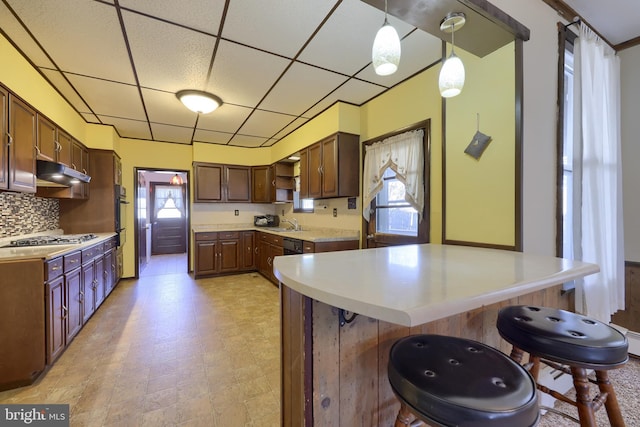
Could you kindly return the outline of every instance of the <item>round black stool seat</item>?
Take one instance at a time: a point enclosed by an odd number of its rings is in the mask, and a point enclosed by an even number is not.
[[[439,426],[508,427],[519,426],[524,427],[536,425],[539,417],[539,413],[535,382],[526,370],[498,350],[472,340],[436,335],[414,335],[399,339],[391,348],[388,369],[389,380],[395,394],[422,420]]]
[[[562,310],[544,307],[526,306],[509,306],[500,310],[497,320],[497,328],[500,334],[505,340],[524,351],[555,362],[590,369],[609,369],[626,363],[628,359],[628,343],[626,337],[615,329],[603,323],[578,314]]]

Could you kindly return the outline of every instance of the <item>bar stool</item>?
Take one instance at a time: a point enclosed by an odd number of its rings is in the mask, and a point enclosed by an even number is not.
[[[595,413],[604,403],[611,427],[624,427],[624,423],[613,387],[609,381],[607,371],[621,366],[628,361],[628,343],[626,337],[615,329],[603,323],[575,313],[551,308],[531,306],[509,306],[500,310],[497,319],[497,328],[501,336],[513,346],[511,356],[517,363],[522,363],[524,351],[530,354],[530,371],[536,381],[541,362],[572,375],[576,394],[576,402],[558,392],[541,385],[536,386],[542,391],[554,397],[577,407],[580,425],[584,427],[596,427]],[[595,398],[590,398],[589,381],[598,385],[599,393]],[[587,377],[587,369],[595,370],[596,381]]]
[[[539,419],[538,400],[534,380],[524,368],[499,351],[476,341],[459,338],[436,335],[413,335],[402,338],[395,342],[390,351],[388,374],[390,385],[402,404],[395,422],[395,427],[424,425],[423,422],[440,427],[456,426],[463,427],[522,427],[535,426]]]

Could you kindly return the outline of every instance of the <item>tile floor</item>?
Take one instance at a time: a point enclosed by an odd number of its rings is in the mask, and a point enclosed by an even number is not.
[[[194,280],[187,273],[154,275],[150,270],[138,280],[123,280],[87,324],[51,369],[33,385],[10,391],[0,392],[0,403],[70,403],[71,426],[276,426],[280,425],[278,288],[256,273],[216,278]]]

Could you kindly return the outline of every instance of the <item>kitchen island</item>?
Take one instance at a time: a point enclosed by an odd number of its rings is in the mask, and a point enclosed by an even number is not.
[[[275,275],[281,283],[282,426],[393,425],[399,405],[388,383],[386,370],[390,346],[400,337],[415,333],[435,333],[474,339],[506,351],[508,347],[494,327],[498,309],[513,304],[535,304],[567,309],[571,308],[569,297],[560,293],[560,284],[600,271],[596,265],[563,259],[498,250],[457,246],[426,244],[369,249],[335,253],[300,255],[276,258],[274,264]]]

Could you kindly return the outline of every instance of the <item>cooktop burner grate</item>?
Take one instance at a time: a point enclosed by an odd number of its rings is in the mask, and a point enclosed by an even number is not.
[[[20,247],[35,246],[58,245],[79,244],[98,237],[94,234],[70,234],[68,235],[38,236],[10,241],[10,243],[3,247]]]

